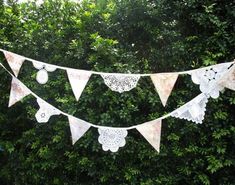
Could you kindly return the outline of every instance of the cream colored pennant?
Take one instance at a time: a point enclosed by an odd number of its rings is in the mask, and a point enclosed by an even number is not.
[[[170,116],[182,119],[186,119],[186,120],[194,122],[198,124],[200,124],[203,122],[206,110],[206,106],[208,101],[209,95],[207,94],[201,93],[201,94],[197,96],[193,99],[187,103],[183,105],[177,109],[170,113]]]
[[[71,69],[67,69],[67,73],[72,89],[76,99],[78,101],[88,81],[92,73],[89,71],[79,70]]]
[[[11,52],[5,51],[3,52],[7,61],[13,72],[16,77],[18,76],[20,69],[25,59],[25,58],[19,55],[13,53]]]
[[[163,105],[164,106],[165,106],[170,95],[177,79],[178,78],[178,74],[176,73],[161,73],[157,74],[154,74],[150,75],[152,81],[158,93],[160,98]]]
[[[23,85],[25,84],[22,84],[19,80],[14,77],[12,78],[11,89],[10,94],[8,107],[11,107],[13,105],[17,102],[24,98],[26,96],[30,94],[31,93],[28,88]]]
[[[162,120],[152,120],[154,121],[147,122],[137,126],[136,128],[150,144],[159,152],[160,150],[160,144],[161,134],[161,130]]]
[[[77,140],[78,140],[87,132],[91,125],[87,122],[80,119],[76,118],[72,116],[68,116],[69,123],[70,125],[70,129],[72,137],[72,141],[73,145],[75,144]]]
[[[228,88],[235,91],[235,63],[224,76],[223,76],[219,82],[219,86],[220,85],[224,87]]]

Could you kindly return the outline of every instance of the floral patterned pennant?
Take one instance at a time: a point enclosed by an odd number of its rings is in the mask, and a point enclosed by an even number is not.
[[[153,83],[158,93],[160,98],[163,105],[164,106],[165,106],[170,95],[178,77],[178,74],[176,73],[160,73],[158,74],[153,74],[150,76]]]
[[[74,94],[77,101],[78,101],[86,85],[89,80],[90,77],[92,73],[89,71],[80,70],[68,69],[67,72],[68,77]]]
[[[136,128],[150,144],[159,152],[160,151],[160,147],[161,131],[162,121],[161,119],[159,120],[155,120],[148,122],[142,124],[137,126]]]
[[[22,65],[25,60],[25,58],[19,55],[13,53],[11,52],[5,51],[3,52],[7,61],[13,72],[16,77],[18,76],[20,69]]]
[[[8,107],[10,107],[16,103],[17,102],[24,98],[26,96],[30,94],[31,93],[28,88],[17,79],[18,78],[12,77],[11,89],[9,98],[9,102]]]
[[[220,85],[224,87],[228,88],[235,91],[235,64],[229,69],[228,73],[227,73],[220,79],[219,84]]]
[[[72,116],[68,116],[68,117],[70,128],[71,133],[72,137],[72,143],[73,145],[87,132],[91,125],[87,122],[80,119],[76,118]]]

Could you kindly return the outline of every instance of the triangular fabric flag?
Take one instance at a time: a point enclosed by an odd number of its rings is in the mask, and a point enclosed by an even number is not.
[[[178,77],[178,74],[176,73],[160,73],[158,74],[154,74],[150,75],[152,81],[158,93],[160,98],[163,105],[164,106],[165,106],[170,95]]]
[[[25,58],[19,55],[13,53],[11,52],[5,51],[3,52],[7,61],[13,72],[16,77],[18,76],[20,69],[25,59]]]
[[[235,91],[235,63],[224,76],[220,79],[219,84],[220,85],[224,87],[228,88]]]
[[[92,73],[89,71],[79,70],[71,69],[67,69],[67,73],[72,89],[76,99],[78,101],[88,81]]]
[[[30,94],[31,93],[28,88],[17,79],[14,77],[12,78],[11,89],[9,98],[9,102],[8,107],[10,107],[16,103],[17,102],[24,98],[26,96]]]
[[[182,119],[186,119],[186,120],[195,122],[196,123],[202,123],[203,120],[205,115],[206,107],[206,103],[207,105],[209,95],[203,94],[203,93],[199,95],[192,100],[180,107],[171,113],[171,116],[174,117]]]
[[[161,134],[161,130],[162,120],[161,119],[159,120],[155,120],[148,122],[142,124],[137,126],[136,128],[150,144],[159,152],[160,150],[160,144]]]
[[[74,145],[76,142],[78,140],[87,132],[91,125],[87,122],[80,119],[76,118],[72,116],[68,116],[69,123],[70,125],[70,129],[72,137],[72,144]]]

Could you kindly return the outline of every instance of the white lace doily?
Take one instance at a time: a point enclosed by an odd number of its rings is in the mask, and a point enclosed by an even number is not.
[[[60,113],[60,111],[51,105],[44,101],[38,98],[37,101],[40,108],[39,109],[35,115],[36,118],[39,123],[43,123],[48,122],[48,121],[52,115],[59,115]]]
[[[199,84],[200,86],[200,91],[209,95],[213,98],[217,98],[219,97],[219,93],[222,89],[223,91],[223,87],[218,84],[219,79],[227,72],[229,67],[232,64],[228,64],[224,63],[226,64],[219,64],[210,68],[201,69],[193,71],[191,74],[192,81],[196,84]]]
[[[37,79],[38,83],[42,84],[46,84],[48,80],[48,72],[52,72],[56,70],[56,66],[55,68],[54,66],[38,62],[33,62],[33,66],[40,71],[37,72],[36,81]]]
[[[110,150],[112,152],[117,152],[119,148],[119,147],[123,147],[126,143],[125,138],[126,137],[128,133],[127,130],[122,129],[104,128],[99,128],[98,131],[100,135],[99,136],[98,140],[101,145],[102,143],[102,148],[105,152],[106,151]]]
[[[135,75],[111,74],[103,74],[101,75],[104,80],[104,83],[113,91],[115,91],[121,93],[126,91],[130,91],[131,89],[135,88],[137,84],[140,77],[139,75]]]
[[[195,122],[196,123],[202,123],[202,122],[204,118],[206,109],[206,105],[208,101],[208,96],[204,94],[201,94],[186,104],[172,112],[171,116],[174,117],[182,119],[186,119],[186,120]]]

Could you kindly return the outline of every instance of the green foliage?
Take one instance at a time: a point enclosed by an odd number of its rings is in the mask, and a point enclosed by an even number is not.
[[[207,0],[170,1],[164,0],[153,1],[135,0],[101,0],[97,1],[85,0],[80,3],[74,3],[67,1],[46,0],[40,7],[33,3],[17,4],[10,0],[7,6],[0,2],[0,47],[45,62],[75,68],[109,72],[149,73],[166,71],[180,71],[232,60],[235,56],[234,50],[235,40],[234,34],[235,6],[232,0],[223,1]],[[96,129],[91,129],[72,147],[71,138],[67,119],[62,116],[53,116],[47,124],[38,124],[34,117],[38,107],[34,98],[28,97],[10,109],[7,108],[11,78],[0,68],[1,81],[0,86],[0,179],[1,185],[46,185],[129,184],[153,185],[160,184],[168,185],[179,184],[217,184],[230,185],[235,184],[234,170],[235,166],[235,152],[234,148],[235,134],[234,115],[235,96],[234,92],[227,90],[216,100],[210,99],[203,125],[199,125],[183,120],[172,118],[164,120],[161,141],[161,151],[159,155],[138,132],[134,130],[129,132],[126,146],[117,153],[104,152],[97,140],[98,134]],[[25,62],[20,73],[19,78],[30,88],[46,100],[64,111],[95,124],[111,126],[129,126],[151,120],[173,110],[179,105],[183,104],[199,94],[198,86],[192,83],[189,76],[180,77],[166,107],[162,106],[159,98],[149,78],[142,78],[134,90],[121,94],[113,92],[105,86],[100,76],[93,75],[79,101],[75,102],[65,71],[57,70],[49,75],[49,82],[41,87],[35,80],[35,70],[30,62]],[[5,59],[1,53],[1,62],[7,67]]]

